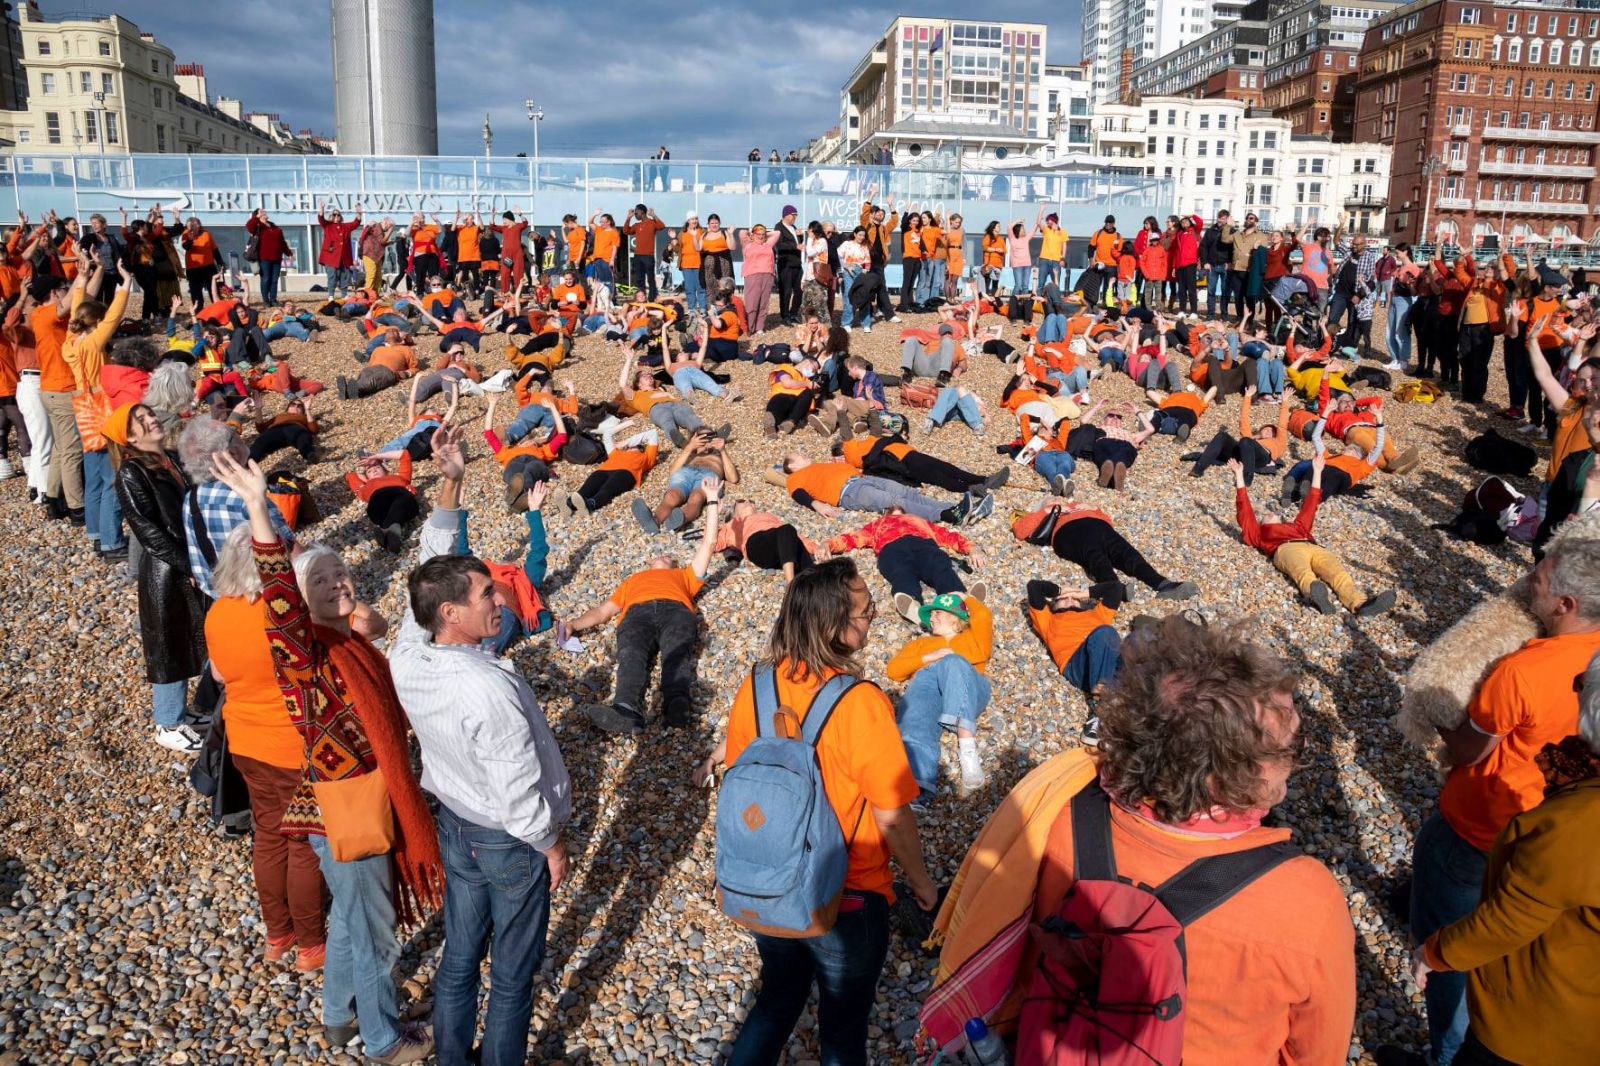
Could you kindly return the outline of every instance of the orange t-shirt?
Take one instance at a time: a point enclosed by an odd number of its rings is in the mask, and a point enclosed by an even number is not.
[[[1003,266],[1006,246],[1005,238],[997,234],[995,235],[985,235],[982,240],[983,267],[993,269],[997,269]]]
[[[620,608],[619,623],[633,605],[658,600],[668,600],[680,603],[691,610],[694,610],[694,598],[704,585],[703,579],[695,575],[691,567],[666,569],[654,568],[638,572],[625,579],[609,597],[609,601]]]
[[[439,230],[436,226],[426,224],[415,228],[411,232],[411,253],[413,257],[417,255],[438,253],[437,238]]]
[[[656,445],[649,445],[643,450],[619,448],[611,452],[605,460],[595,468],[599,470],[621,470],[629,472],[634,478],[636,484],[641,483],[644,477],[657,461],[658,449]]]
[[[1568,456],[1589,446],[1586,432],[1583,426],[1583,416],[1587,402],[1576,402],[1570,400],[1558,417],[1557,429],[1552,441],[1552,450],[1546,477],[1546,481],[1554,481],[1563,463]]]
[[[1485,733],[1501,736],[1499,743],[1477,764],[1453,768],[1440,794],[1439,811],[1451,828],[1472,846],[1487,852],[1501,831],[1518,814],[1539,805],[1544,797],[1545,779],[1533,759],[1547,743],[1557,743],[1577,732],[1578,698],[1574,685],[1600,647],[1600,631],[1534,639],[1496,664],[1480,686],[1468,708],[1468,720]]]
[[[292,723],[276,676],[266,631],[267,616],[265,598],[251,602],[241,597],[218,597],[205,619],[206,641],[212,664],[227,686],[223,712],[231,752],[280,768],[297,769],[305,764],[305,744],[299,732]]]
[[[1084,610],[1052,611],[1047,607],[1039,609],[1027,608],[1027,613],[1035,631],[1043,640],[1058,671],[1064,669],[1067,662],[1094,630],[1102,626],[1114,625],[1116,612],[1102,603],[1096,603]]]
[[[68,335],[67,320],[59,317],[54,301],[49,301],[35,308],[29,320],[34,336],[36,353],[41,374],[40,389],[47,392],[70,392],[75,390],[76,379],[63,354],[63,347]]]
[[[216,244],[208,231],[202,231],[195,239],[185,242],[185,269],[205,268],[216,265]]]
[[[620,244],[620,231],[612,227],[597,227],[593,232],[592,247],[587,261],[591,262],[602,261],[608,263],[614,263],[616,253]]]
[[[890,700],[877,686],[869,682],[857,685],[838,703],[817,744],[817,756],[828,801],[836,814],[848,846],[849,855],[845,889],[875,892],[892,902],[894,897],[888,847],[868,807],[883,811],[897,810],[915,800],[919,790],[908,763]],[[728,717],[725,760],[731,767],[756,735],[755,709],[751,678],[746,676],[738,691]],[[800,681],[789,678],[790,664],[787,660],[776,666],[776,683],[779,705],[794,708],[801,718],[828,675],[810,674]]]
[[[685,230],[680,233],[677,241],[679,265],[682,269],[689,270],[697,269],[701,266],[702,254],[701,250],[695,246],[693,236],[690,231]]]
[[[582,309],[588,304],[585,292],[581,285],[568,285],[562,284],[556,286],[552,293],[552,298],[560,310],[571,309]]]
[[[741,336],[740,322],[737,313],[730,308],[716,314],[712,319],[710,331],[710,336],[714,338],[736,340]]]
[[[574,264],[580,261],[584,245],[587,238],[587,233],[583,226],[574,224],[566,228],[565,237],[568,250],[567,261]]]
[[[787,475],[786,489],[792,496],[796,491],[805,490],[813,499],[837,506],[845,484],[859,474],[849,463],[839,462],[821,463],[813,463]]]
[[[457,230],[457,262],[462,263],[477,263],[481,260],[480,241],[481,230],[476,225],[464,226]]]
[[[877,443],[879,438],[868,436],[859,438],[852,438],[843,442],[841,446],[841,457],[854,469],[861,470],[866,456]],[[891,443],[884,446],[884,451],[896,458],[903,460],[913,449],[906,443]]]
[[[941,228],[936,226],[924,226],[921,231],[924,256],[928,258],[942,258],[945,250],[943,243],[943,232]]]
[[[907,230],[903,232],[902,253],[903,259],[922,259],[922,248],[920,230]]]
[[[418,366],[414,347],[408,345],[398,344],[381,346],[373,351],[368,360],[368,365],[385,367],[401,377],[417,372]]]
[[[1183,408],[1191,411],[1198,417],[1203,413],[1207,406],[1201,395],[1186,391],[1169,394],[1160,404],[1160,409]]]
[[[1105,266],[1116,266],[1118,255],[1123,243],[1121,235],[1102,230],[1096,232],[1090,241],[1090,247],[1093,253],[1095,261]]]
[[[787,368],[781,368],[769,374],[769,396],[775,397],[781,395],[798,396],[812,389],[812,383],[797,371]]]
[[[666,402],[673,402],[673,396],[669,393],[662,390],[640,390],[634,392],[629,403],[637,414],[648,417],[649,412],[656,404]]]

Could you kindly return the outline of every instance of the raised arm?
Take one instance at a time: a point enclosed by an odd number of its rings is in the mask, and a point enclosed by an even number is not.
[[[722,486],[721,479],[713,476],[705,479],[700,486],[706,498],[704,513],[706,516],[703,534],[691,562],[691,567],[696,577],[704,579],[713,554],[720,526],[720,494]]]
[[[1568,390],[1561,385],[1552,372],[1540,346],[1540,338],[1550,322],[1550,316],[1546,315],[1533,323],[1529,331],[1526,357],[1530,363],[1534,378],[1552,408],[1558,411],[1565,407],[1570,397]]]

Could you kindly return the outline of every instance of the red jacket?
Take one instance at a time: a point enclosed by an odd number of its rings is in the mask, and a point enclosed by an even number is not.
[[[264,262],[277,262],[287,257],[288,249],[283,230],[276,224],[269,221],[263,226],[255,216],[246,220],[247,232],[258,238],[258,260]]]
[[[1285,543],[1300,541],[1315,543],[1312,531],[1315,514],[1322,496],[1321,489],[1314,488],[1309,491],[1294,522],[1260,525],[1257,521],[1246,489],[1240,488],[1236,490],[1236,515],[1241,531],[1242,540],[1246,545],[1256,548],[1269,557]]]
[[[971,542],[961,534],[909,514],[890,514],[871,522],[858,530],[833,537],[828,543],[829,551],[839,553],[870,546],[876,554],[893,541],[905,536],[915,536],[933,539],[936,543],[964,554],[972,550]]]
[[[111,407],[115,408],[127,403],[138,403],[142,401],[147,391],[150,373],[133,367],[107,363],[101,368],[100,385]]]
[[[353,257],[350,236],[362,223],[359,216],[353,221],[336,223],[319,216],[318,221],[323,229],[322,243],[318,261],[323,266],[339,268],[347,268],[353,265]]]
[[[1198,264],[1199,240],[1192,225],[1189,230],[1181,230],[1175,233],[1171,241],[1170,267],[1174,270]]]

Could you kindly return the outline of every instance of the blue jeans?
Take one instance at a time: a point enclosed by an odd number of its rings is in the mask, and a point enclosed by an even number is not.
[[[761,961],[760,990],[734,1045],[727,1066],[775,1066],[810,995],[814,982],[818,993],[818,1033],[822,1066],[865,1066],[868,1023],[889,944],[889,905],[885,897],[872,892],[847,895],[846,906],[860,898],[860,908],[841,911],[832,930],[818,937],[793,939],[754,935]]]
[[[1065,339],[1066,317],[1061,314],[1055,314],[1046,314],[1041,323],[1037,337],[1039,343],[1054,343]]]
[[[1041,291],[1049,282],[1055,279],[1062,265],[1061,261],[1041,258],[1038,262],[1038,286]]]
[[[1091,631],[1085,640],[1063,666],[1062,676],[1086,694],[1091,694],[1103,683],[1115,677],[1121,663],[1121,639],[1114,627],[1103,625]]]
[[[90,539],[98,542],[100,550],[109,551],[125,547],[126,541],[122,529],[122,514],[115,488],[115,477],[108,450],[94,451],[85,450],[83,456],[84,508],[85,528]]]
[[[708,373],[697,367],[686,367],[671,374],[673,383],[686,400],[692,395],[693,390],[698,389],[714,397],[722,396],[723,388]]]
[[[1036,453],[1033,462],[1033,468],[1048,484],[1058,475],[1071,477],[1076,467],[1076,458],[1066,451],[1050,449]]]
[[[258,264],[260,280],[260,293],[263,303],[269,306],[275,305],[278,301],[278,289],[282,266],[282,260],[271,261],[261,260]]]
[[[311,835],[308,840],[317,857],[332,900],[327,926],[326,955],[323,971],[323,1024],[345,1026],[357,1017],[367,1055],[384,1056],[398,1043],[401,1035],[396,992],[392,970],[399,956],[389,854],[346,862],[335,861],[325,835]]]
[[[1256,360],[1256,388],[1260,395],[1282,395],[1287,385],[1284,359],[1261,357]]]
[[[348,292],[347,277],[347,272],[344,268],[329,266],[324,266],[325,273],[327,294],[331,297],[340,291]]]
[[[188,682],[183,680],[173,682],[152,684],[152,711],[155,725],[165,727],[175,727],[181,723],[187,705]]]
[[[849,293],[855,281],[860,275],[861,271],[841,271],[840,280],[841,312],[841,325],[846,328],[854,326],[854,310],[850,302]],[[870,313],[867,320],[870,322]]]
[[[1226,310],[1226,280],[1230,271],[1226,265],[1212,266],[1207,269],[1207,317],[1215,317],[1218,303],[1222,303],[1224,311]]]
[[[1386,327],[1386,346],[1392,360],[1404,363],[1410,363],[1412,350],[1412,334],[1406,319],[1415,301],[1413,296],[1393,295],[1388,308]]]
[[[957,654],[950,654],[918,670],[906,687],[897,707],[897,720],[911,769],[924,795],[936,794],[939,775],[940,738],[942,730],[960,728],[975,732],[977,717],[988,704],[991,694],[991,684],[971,663]]]
[[[548,408],[543,403],[531,403],[521,409],[505,430],[504,439],[509,446],[526,437],[537,428],[547,426],[553,428],[554,420]]]
[[[958,417],[976,431],[981,431],[984,423],[975,397],[971,395],[961,396],[955,388],[949,386],[940,389],[934,404],[927,417],[937,426],[945,424],[953,416]]]
[[[586,332],[593,333],[598,331],[603,328],[606,322],[605,314],[597,313],[585,317],[582,321],[582,327]]]
[[[1420,944],[1441,928],[1472,913],[1479,901],[1488,856],[1461,838],[1436,810],[1422,823],[1415,840],[1413,856],[1413,879],[1410,898],[1410,922],[1413,939]],[[1467,974],[1463,972],[1437,972],[1430,974],[1424,991],[1432,1066],[1448,1066],[1462,1045],[1468,1026],[1466,998]]]
[[[935,296],[942,296],[947,267],[946,259],[926,259],[919,273],[915,290],[916,302],[923,304]]]
[[[1087,371],[1080,367],[1075,367],[1072,371],[1068,373],[1053,369],[1048,372],[1047,377],[1058,384],[1067,395],[1073,395],[1086,391],[1089,387],[1090,379]]]
[[[1032,270],[1032,266],[1013,266],[1011,270],[1012,278],[1012,292],[1020,292],[1029,291],[1029,284]]]
[[[901,506],[906,512],[931,522],[938,522],[946,509],[946,505],[922,494],[909,486],[873,476],[861,476],[849,480],[841,493],[839,505],[842,509],[872,512],[881,514],[886,513],[894,506]],[[652,412],[661,405],[657,404]]]
[[[263,332],[268,341],[279,340],[287,337],[303,342],[309,340],[311,332],[306,326],[294,320],[284,319],[267,327]]]
[[[437,821],[446,879],[444,923],[445,940],[435,985],[434,1034],[440,1064],[468,1063],[477,1023],[481,961],[490,955],[490,988],[480,1059],[482,1066],[520,1066],[525,1061],[533,999],[533,980],[544,958],[549,914],[549,869],[545,857],[530,845],[500,830],[473,825],[441,804]]]
[[[614,296],[615,291],[614,280],[614,272],[611,264],[601,261],[596,261],[589,264],[587,270],[588,276],[593,282],[605,285]]]
[[[1102,348],[1099,353],[1099,361],[1102,366],[1111,366],[1120,371],[1126,372],[1127,362],[1126,352],[1116,348]]]
[[[689,268],[682,271],[686,310],[706,312],[708,306],[705,289],[701,281],[698,268]]]

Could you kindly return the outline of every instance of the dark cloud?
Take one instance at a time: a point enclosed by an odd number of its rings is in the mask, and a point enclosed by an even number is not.
[[[641,156],[665,142],[679,158],[743,158],[750,146],[795,148],[838,122],[838,87],[873,39],[905,8],[899,3],[816,0],[785,7],[711,0],[685,5],[629,2],[613,5],[564,5],[526,0],[435,0],[436,53],[441,153],[481,154],[485,112],[494,132],[494,154],[531,153],[532,135],[522,101],[534,97],[547,113],[539,131],[543,156]],[[328,0],[200,2],[196,0],[106,0],[106,4],[172,48],[181,62],[203,62],[212,94],[240,98],[249,109],[277,112],[292,128],[334,133]],[[1019,0],[984,4],[982,18],[1047,22],[1051,62],[1078,60],[1081,0],[1058,4]],[[63,4],[45,3],[47,14],[66,10]],[[951,14],[943,4],[924,13]]]

